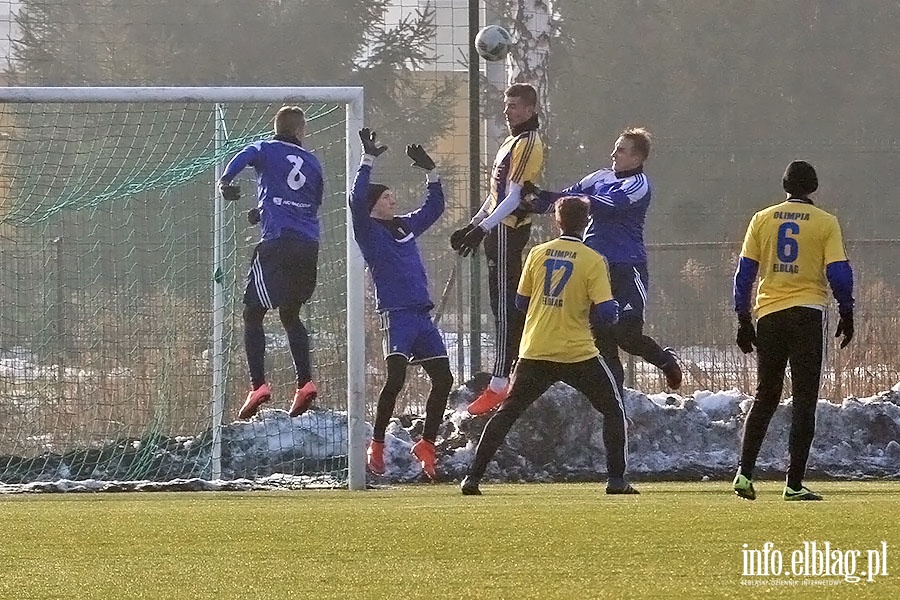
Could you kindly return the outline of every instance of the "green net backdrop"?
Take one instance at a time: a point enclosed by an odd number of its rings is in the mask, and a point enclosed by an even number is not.
[[[227,140],[216,149],[214,103],[0,103],[0,349],[0,481],[9,482],[48,478],[157,479],[210,476],[214,170],[250,141],[267,138],[279,103],[222,104]],[[308,118],[307,145],[315,150],[326,170],[326,197],[320,214],[323,226],[318,287],[303,315],[310,331],[320,408],[346,409],[345,254],[345,113],[343,105],[304,105]],[[255,204],[255,176],[249,168],[239,178],[245,197],[226,208],[223,272],[225,287],[226,429],[247,390],[247,374],[242,342],[241,302],[246,268],[259,232],[245,220],[246,210]],[[285,408],[293,393],[295,379],[287,343],[276,316],[267,317],[267,368],[275,393],[273,407]],[[342,471],[346,449],[334,448],[335,461],[304,461],[301,448],[292,462],[255,468],[250,477],[276,472]],[[222,448],[225,475],[249,475],[229,470],[229,447]],[[294,445],[274,432],[267,445]]]

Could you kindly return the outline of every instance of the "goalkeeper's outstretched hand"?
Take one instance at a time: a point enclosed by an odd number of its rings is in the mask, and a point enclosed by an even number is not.
[[[427,171],[433,170],[436,166],[433,160],[423,148],[420,144],[412,144],[406,146],[406,155],[413,161],[411,166]]]
[[[454,231],[450,237],[450,244],[452,249],[458,252],[466,235],[476,226],[470,223],[463,227]]]
[[[224,200],[229,201],[236,201],[240,199],[241,195],[240,186],[237,184],[231,183],[219,182],[219,188]]]
[[[488,231],[480,226],[474,226],[464,237],[457,252],[461,256],[465,257],[475,252]]]
[[[376,158],[386,151],[388,147],[377,142],[376,139],[376,133],[368,128],[362,128],[359,132],[364,154],[370,155]]]

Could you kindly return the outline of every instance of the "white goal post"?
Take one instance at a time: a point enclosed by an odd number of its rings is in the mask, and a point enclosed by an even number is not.
[[[352,143],[363,124],[364,91],[362,87],[2,87],[0,91],[0,103],[76,103],[195,102],[215,104],[216,140],[217,148],[224,140],[225,130],[220,104],[228,102],[324,102],[346,105],[346,189],[348,194],[360,157],[359,144]],[[353,237],[349,209],[347,208],[347,248],[346,255],[347,273],[346,306],[347,347],[348,485],[351,490],[365,490],[365,396],[364,266],[360,251]],[[211,417],[213,441],[211,479],[221,479],[221,434],[225,401],[224,329],[225,325],[225,285],[223,279],[216,276],[223,267],[224,200],[214,188],[210,193],[215,200],[212,228],[214,245],[211,349],[212,353]],[[216,164],[216,182],[224,165]]]

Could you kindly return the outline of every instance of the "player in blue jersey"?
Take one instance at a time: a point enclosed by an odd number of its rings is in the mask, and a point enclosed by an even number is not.
[[[232,181],[248,165],[256,171],[258,196],[257,207],[250,212],[251,222],[258,220],[261,231],[261,240],[254,250],[243,300],[244,342],[250,374],[251,389],[239,412],[239,418],[247,419],[256,414],[261,404],[271,399],[272,391],[265,375],[265,337],[263,321],[268,310],[277,308],[288,339],[297,377],[297,387],[288,413],[293,417],[304,413],[317,395],[317,388],[312,380],[308,333],[299,316],[301,306],[310,299],[316,284],[320,228],[318,212],[323,200],[323,171],[317,157],[301,145],[306,122],[304,112],[299,106],[283,106],[274,117],[274,138],[248,145],[230,160],[219,182],[223,198],[234,201],[240,197],[240,189]]]
[[[367,454],[367,466],[374,474],[383,474],[385,470],[383,454],[385,433],[394,409],[397,397],[404,384],[408,364],[420,363],[431,381],[431,389],[426,402],[424,430],[421,439],[411,449],[429,478],[435,478],[435,441],[453,382],[446,350],[441,333],[433,322],[430,313],[434,306],[429,294],[428,279],[416,239],[438,220],[445,208],[443,189],[434,162],[420,145],[408,145],[406,151],[414,166],[426,172],[426,198],[424,204],[412,212],[398,216],[394,214],[396,203],[393,191],[385,185],[369,182],[374,161],[388,148],[376,142],[376,134],[365,127],[360,132],[363,154],[350,197],[353,231],[374,283],[376,311],[380,314],[387,378],[378,400],[373,435]]]
[[[608,494],[639,494],[625,479],[627,446],[627,433],[624,408],[614,378],[593,341],[590,326],[592,322],[616,322],[619,307],[613,297],[605,259],[582,243],[581,235],[587,223],[589,207],[583,198],[571,196],[559,200],[555,205],[556,222],[560,230],[560,238],[536,246],[529,252],[517,290],[517,307],[526,315],[524,331],[508,397],[499,410],[488,422],[478,443],[474,458],[461,485],[462,495],[481,495],[479,484],[490,461],[518,417],[556,381],[562,381],[584,394],[595,409],[603,414],[603,439],[607,454]]]
[[[754,401],[746,417],[741,450],[740,468],[733,482],[734,493],[743,498],[754,501],[753,470],[770,421],[780,403],[786,365],[791,365],[792,400],[789,445],[790,460],[783,496],[784,501],[822,500],[821,496],[802,485],[815,432],[815,416],[821,377],[829,286],[838,304],[840,317],[835,337],[842,337],[840,348],[846,347],[854,336],[853,272],[844,248],[840,226],[836,217],[814,205],[810,197],[819,187],[815,169],[805,161],[793,161],[787,167],[781,181],[787,200],[756,213],[748,226],[734,280],[734,305],[738,320],[737,344],[745,354],[757,349],[758,384]],[[760,280],[756,290],[755,309],[758,324],[754,327],[751,314],[752,287],[758,276]]]
[[[557,199],[565,195],[584,195],[590,200],[591,217],[584,235],[584,243],[601,254],[608,260],[613,293],[619,304],[620,316],[616,324],[595,326],[594,335],[598,348],[612,370],[621,391],[624,385],[624,371],[618,352],[619,348],[638,356],[662,370],[670,388],[678,390],[682,381],[682,372],[674,353],[670,348],[663,348],[654,340],[643,333],[649,278],[643,230],[652,194],[651,182],[644,172],[644,163],[650,154],[651,136],[645,128],[627,128],[618,136],[611,154],[611,167],[597,170],[560,192],[543,191],[527,181],[522,191],[531,201],[531,210],[540,213],[549,211]]]

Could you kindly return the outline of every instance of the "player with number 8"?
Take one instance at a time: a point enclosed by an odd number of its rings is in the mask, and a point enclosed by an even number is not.
[[[266,345],[263,321],[268,310],[277,308],[288,339],[297,378],[297,385],[289,412],[292,417],[305,413],[318,393],[312,379],[308,333],[300,318],[300,307],[310,299],[316,284],[320,229],[318,212],[323,200],[323,170],[317,157],[302,145],[306,117],[300,106],[283,106],[274,117],[274,138],[249,144],[230,160],[219,182],[222,197],[230,202],[240,198],[240,188],[232,181],[246,166],[252,166],[256,173],[258,194],[257,206],[248,213],[249,222],[260,226],[261,240],[253,251],[243,302],[244,341],[250,375],[251,389],[237,416],[245,420],[256,414],[260,406],[271,399],[272,391],[266,379],[264,362]]]

